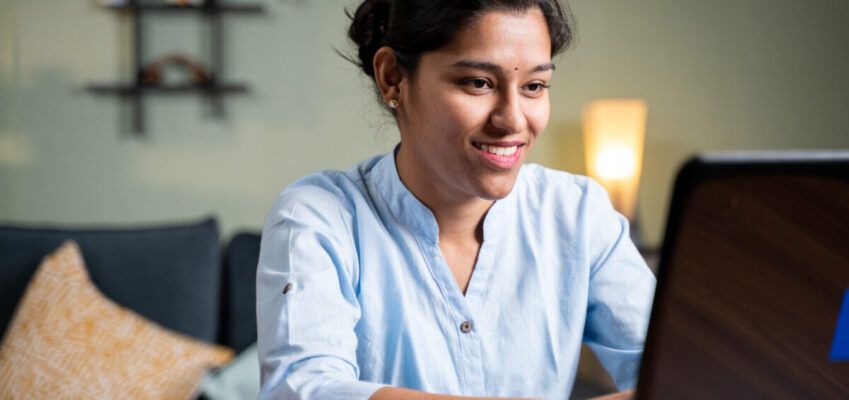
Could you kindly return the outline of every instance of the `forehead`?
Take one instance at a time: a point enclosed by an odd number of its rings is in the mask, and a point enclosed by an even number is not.
[[[446,46],[433,52],[433,61],[450,64],[460,59],[470,59],[492,63],[510,69],[536,66],[551,62],[551,40],[545,18],[539,8],[533,7],[523,11],[493,11],[485,13],[459,32],[455,38]]]

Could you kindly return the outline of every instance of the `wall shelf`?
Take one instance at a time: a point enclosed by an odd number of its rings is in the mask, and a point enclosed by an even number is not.
[[[197,94],[207,97],[213,106],[213,115],[223,116],[223,107],[220,96],[227,94],[243,94],[249,92],[248,84],[233,82],[220,82],[218,78],[223,66],[223,52],[222,45],[223,31],[221,21],[221,14],[260,14],[264,12],[263,6],[258,4],[224,4],[216,0],[207,0],[196,6],[185,6],[130,0],[126,5],[103,7],[108,10],[131,13],[133,21],[133,33],[132,37],[134,77],[131,82],[99,83],[92,83],[86,86],[86,90],[97,95],[117,95],[132,102],[133,114],[133,131],[138,134],[144,133],[144,113],[142,97],[146,94],[161,94],[168,95]],[[199,83],[192,82],[175,84],[161,83],[154,84],[148,83],[143,79],[145,64],[143,60],[144,41],[142,15],[154,13],[159,14],[165,13],[180,14],[195,13],[202,16],[210,25],[209,55],[210,59],[205,71],[209,74],[208,79]]]
[[[104,7],[109,9],[116,10],[133,11],[140,10],[144,12],[150,11],[153,12],[157,11],[166,12],[212,12],[216,13],[220,12],[235,13],[261,13],[265,11],[262,5],[238,4],[219,4],[216,2],[207,0],[207,2],[199,6],[185,6],[161,4],[140,4],[112,7]]]
[[[200,85],[190,84],[147,85],[125,84],[90,84],[85,88],[93,93],[100,94],[133,95],[145,92],[158,93],[197,93],[202,94],[245,93],[249,90],[246,84],[230,83],[224,83],[220,84],[204,84]]]

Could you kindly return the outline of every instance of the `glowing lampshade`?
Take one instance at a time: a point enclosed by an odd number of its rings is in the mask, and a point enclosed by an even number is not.
[[[641,170],[647,111],[647,104],[642,99],[600,99],[587,104],[583,110],[583,125],[586,161],[588,174],[605,187],[615,208],[630,220],[634,220],[639,181]]]

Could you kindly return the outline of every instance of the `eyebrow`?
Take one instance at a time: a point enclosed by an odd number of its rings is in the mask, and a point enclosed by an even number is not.
[[[498,65],[489,62],[472,60],[461,60],[451,65],[454,67],[465,68],[471,68],[484,70],[494,72],[502,72],[503,68]],[[530,72],[541,72],[551,70],[555,70],[555,65],[552,63],[547,63],[536,66]]]

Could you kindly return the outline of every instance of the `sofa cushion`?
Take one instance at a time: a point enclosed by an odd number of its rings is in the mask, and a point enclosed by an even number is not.
[[[260,233],[239,233],[231,239],[225,253],[225,299],[223,343],[240,352],[257,341],[256,304],[256,273],[260,247]]]
[[[234,400],[257,399],[259,394],[260,386],[260,370],[257,362],[258,356],[256,344],[252,344],[225,366],[207,374],[200,386],[200,391],[207,400]]]
[[[37,399],[80,398],[192,399],[206,370],[226,363],[232,356],[232,351],[224,347],[204,343],[165,329],[114,303],[100,293],[90,281],[77,245],[70,240],[43,261],[28,286],[0,349],[0,398],[24,398]]]
[[[0,227],[0,336],[5,331],[19,300],[41,259],[65,241],[71,239],[79,243],[93,283],[108,297],[147,318],[175,331],[208,341],[217,341],[221,277],[219,239],[216,222],[210,218],[198,223],[160,226],[137,229],[62,229],[35,227]]]

